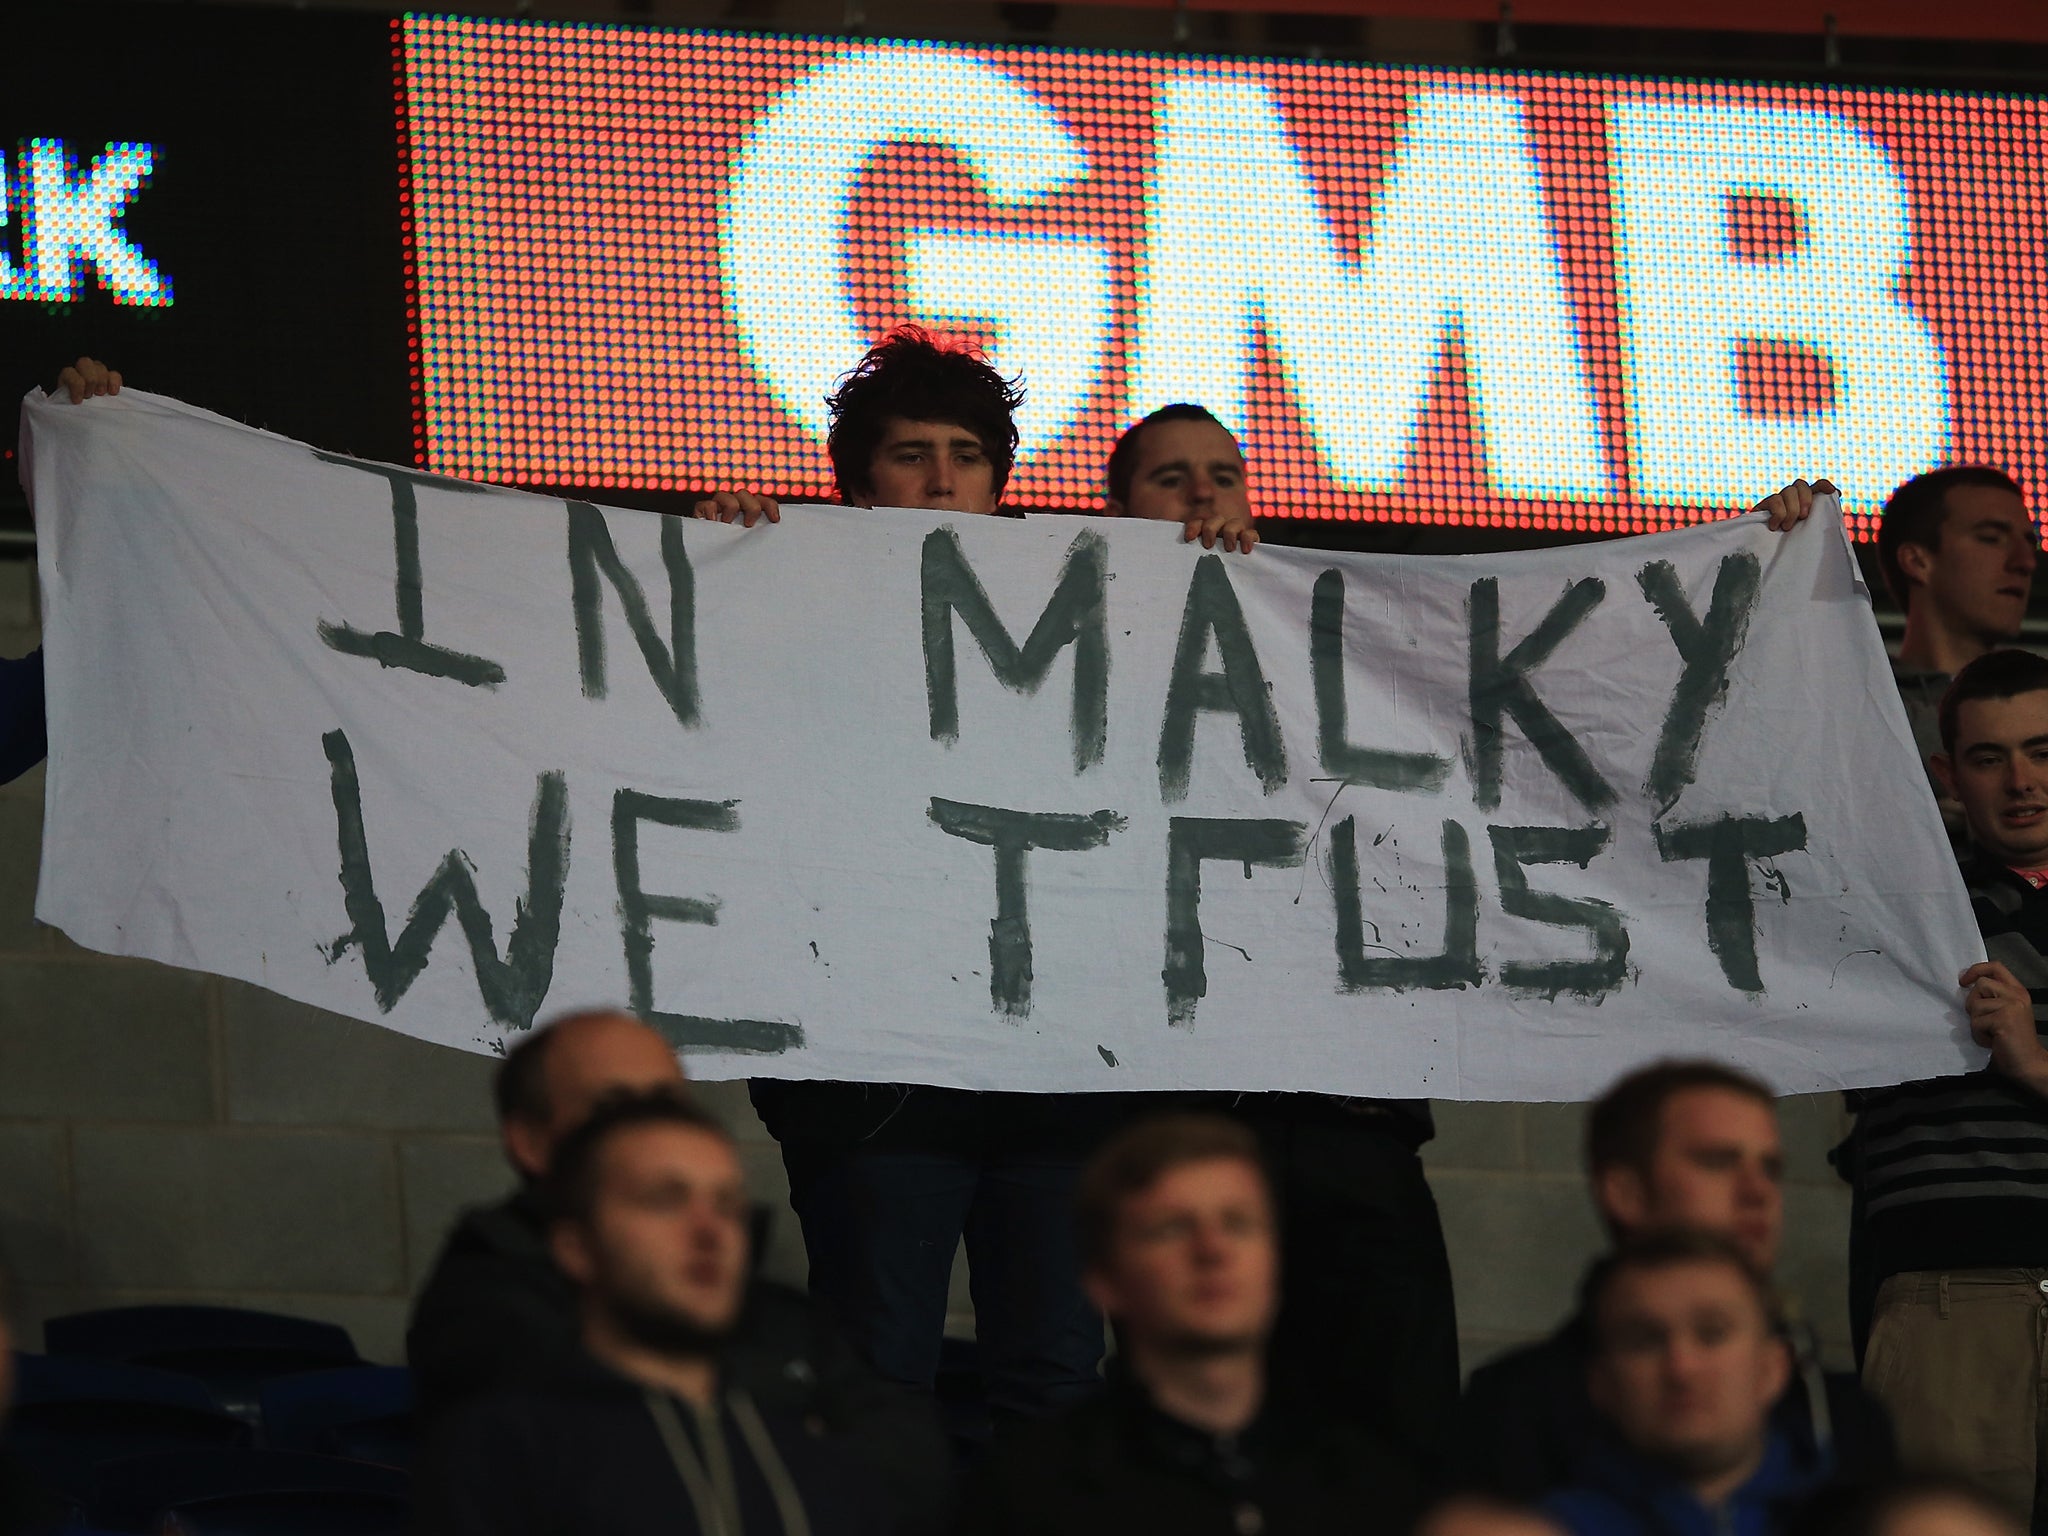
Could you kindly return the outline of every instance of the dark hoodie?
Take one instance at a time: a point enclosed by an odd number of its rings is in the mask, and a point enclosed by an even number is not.
[[[1786,1436],[1773,1430],[1756,1473],[1717,1508],[1708,1509],[1686,1484],[1611,1439],[1604,1438],[1587,1451],[1572,1482],[1541,1500],[1540,1508],[1573,1536],[1778,1536],[1792,1525],[1806,1502],[1832,1480],[1830,1463],[1802,1455]]]
[[[760,1408],[743,1392],[726,1385],[716,1414],[701,1414],[673,1397],[663,1397],[585,1357],[559,1370],[550,1382],[470,1400],[444,1415],[431,1431],[413,1475],[414,1529],[420,1536],[814,1536],[883,1536],[890,1519],[886,1495],[849,1454],[797,1421]],[[663,1418],[685,1441],[684,1468],[665,1438]]]
[[[1425,1493],[1411,1464],[1370,1430],[1269,1404],[1243,1433],[1225,1439],[1190,1426],[1160,1411],[1127,1370],[1113,1363],[1104,1392],[1056,1417],[1027,1425],[995,1446],[969,1494],[962,1536],[1126,1536],[1149,1532],[1183,1536],[1403,1536],[1420,1513]]]
[[[454,1229],[416,1303],[406,1341],[423,1421],[429,1424],[471,1397],[554,1380],[583,1360],[577,1290],[547,1254],[545,1214],[529,1191],[495,1205],[470,1211]],[[919,1536],[943,1529],[951,1513],[954,1488],[950,1448],[929,1401],[874,1375],[808,1297],[758,1278],[749,1285],[744,1312],[724,1358],[728,1377],[767,1413],[813,1424],[857,1456],[887,1488],[903,1531]]]

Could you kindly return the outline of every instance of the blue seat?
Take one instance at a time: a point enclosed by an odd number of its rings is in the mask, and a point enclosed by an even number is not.
[[[402,1471],[360,1462],[289,1452],[243,1448],[140,1456],[103,1467],[86,1516],[95,1527],[112,1532],[178,1531],[191,1536],[401,1536],[408,1513],[408,1479]]]
[[[15,1356],[15,1399],[8,1426],[8,1441],[15,1454],[64,1498],[81,1503],[94,1485],[99,1467],[106,1462],[148,1453],[217,1449],[245,1445],[252,1436],[248,1425],[224,1411],[203,1382],[171,1372],[98,1360],[19,1354]]]
[[[412,1440],[413,1390],[411,1372],[401,1367],[361,1366],[307,1373],[273,1380],[262,1387],[260,1416],[262,1444],[272,1449],[338,1456],[398,1467],[409,1465]]]
[[[51,1319],[44,1324],[46,1350],[52,1355],[80,1356],[180,1372],[207,1382],[223,1408],[253,1420],[262,1384],[281,1376],[362,1363],[347,1331],[333,1324],[246,1309],[203,1306],[140,1306],[99,1310]]]

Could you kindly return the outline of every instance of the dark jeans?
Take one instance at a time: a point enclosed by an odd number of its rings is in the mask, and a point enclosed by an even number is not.
[[[953,1259],[964,1238],[988,1407],[998,1423],[1048,1415],[1098,1388],[1104,1325],[1080,1288],[1073,1211],[1074,1188],[1086,1156],[1120,1114],[1112,1096],[976,1093],[926,1087],[756,1083],[754,1099],[781,1146],[809,1257],[811,1293],[829,1307],[880,1375],[928,1391],[937,1372]]]
[[[1270,1353],[1275,1378],[1332,1416],[1363,1421],[1429,1460],[1438,1455],[1461,1389],[1452,1278],[1437,1208],[1416,1149],[1427,1122],[1400,1110],[1307,1094],[1242,1095],[1231,1108],[1257,1130],[1279,1194],[1282,1228],[1282,1305]]]

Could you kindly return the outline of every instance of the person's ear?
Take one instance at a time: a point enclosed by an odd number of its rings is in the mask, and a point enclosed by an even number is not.
[[[1790,1381],[1792,1366],[1790,1346],[1784,1338],[1774,1333],[1768,1342],[1768,1357],[1759,1396],[1764,1407],[1775,1404],[1783,1395]]]
[[[1650,1224],[1650,1195],[1647,1182],[1638,1170],[1626,1164],[1613,1164],[1599,1171],[1593,1178],[1593,1192],[1598,1209],[1609,1225],[1621,1233],[1641,1231]]]
[[[1115,1316],[1120,1310],[1121,1294],[1119,1288],[1099,1269],[1092,1266],[1083,1271],[1082,1288],[1097,1312],[1105,1316]]]
[[[501,1138],[505,1151],[515,1170],[528,1180],[538,1180],[545,1174],[552,1149],[551,1140],[545,1127],[529,1120],[516,1118],[503,1121]]]
[[[581,1226],[571,1222],[561,1221],[555,1223],[549,1230],[549,1251],[557,1267],[579,1286],[589,1285],[594,1278],[595,1268],[586,1233]]]
[[[1954,800],[1959,799],[1956,789],[1955,765],[1951,756],[1945,752],[1938,752],[1930,756],[1928,764],[1949,799]]]
[[[1937,558],[1936,551],[1925,545],[1911,541],[1902,543],[1897,547],[1896,556],[1899,571],[1912,582],[1924,585],[1929,581]]]
[[[1123,517],[1128,515],[1125,502],[1113,497],[1106,497],[1104,504],[1104,515],[1111,517]]]

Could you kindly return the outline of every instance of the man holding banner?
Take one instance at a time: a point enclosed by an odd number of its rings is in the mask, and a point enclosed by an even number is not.
[[[2038,1530],[2048,1515],[2048,1415],[2040,1411],[2040,1389],[2048,1373],[2048,1050],[2040,1029],[2048,1015],[2048,658],[2005,648],[1963,665],[1939,705],[1942,750],[1933,769],[1962,809],[1973,847],[1963,872],[1991,959],[1961,974],[1972,1035],[1992,1056],[1988,1070],[1910,1083],[1860,1094],[1852,1147],[1877,1293],[1864,1369],[1867,1386],[1891,1409],[1908,1462],[1967,1474]]]
[[[1436,1134],[1428,1100],[1378,1100],[1305,1093],[1217,1094],[1211,1107],[1238,1114],[1257,1130],[1282,1209],[1281,1236],[1285,1257],[1281,1312],[1271,1345],[1274,1372],[1331,1413],[1362,1418],[1391,1438],[1435,1455],[1459,1398],[1461,1378],[1451,1271],[1438,1212],[1418,1151]],[[1163,405],[1124,431],[1107,460],[1105,506],[1110,515],[1183,523],[1189,534],[1213,528],[1247,551],[1256,543],[1245,454],[1235,437],[1206,407],[1186,402]],[[1808,518],[1815,494],[1836,494],[1832,483],[1797,480],[1758,504],[1774,530],[1785,531]]]
[[[1095,1143],[1123,1118],[1123,1095],[980,1093],[929,1085],[763,1079],[749,1084],[754,1106],[782,1148],[794,1207],[803,1225],[813,1294],[832,1309],[878,1371],[893,1380],[930,1391],[937,1373],[954,1256],[966,1241],[983,1384],[998,1425],[1043,1416],[1092,1392],[1102,1351],[1102,1322],[1082,1291],[1071,1215],[1074,1184]],[[846,503],[996,515],[1019,441],[1013,414],[1024,393],[977,356],[940,346],[921,331],[904,327],[872,349],[834,392],[828,445],[839,489]],[[727,491],[698,502],[697,518],[754,524],[780,519],[775,501],[752,493]]]

